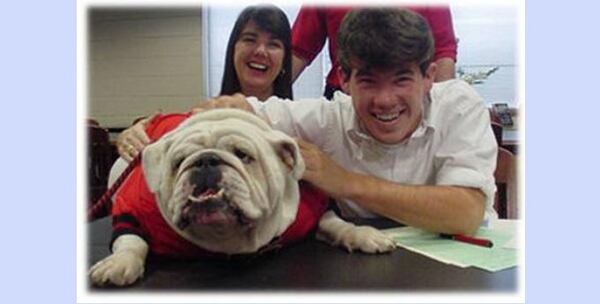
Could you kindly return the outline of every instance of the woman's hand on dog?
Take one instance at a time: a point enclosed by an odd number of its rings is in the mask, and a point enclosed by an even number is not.
[[[119,155],[128,162],[132,160],[142,151],[144,147],[150,143],[150,140],[148,136],[145,131],[146,125],[151,118],[146,118],[139,121],[132,126],[122,132],[117,138],[116,143]]]

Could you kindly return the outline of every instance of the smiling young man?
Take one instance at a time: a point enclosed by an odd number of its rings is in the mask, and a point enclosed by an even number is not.
[[[436,67],[431,61],[433,50],[433,38],[425,20],[411,11],[383,8],[354,10],[345,17],[338,33],[338,57],[341,67],[338,72],[346,95],[338,91],[330,103],[320,99],[295,102],[272,97],[262,104],[253,98],[247,99],[255,111],[269,119],[275,128],[298,137],[307,168],[303,178],[319,187],[336,199],[342,216],[346,218],[383,216],[405,224],[436,232],[471,234],[488,219],[496,216],[492,204],[495,187],[493,176],[496,160],[497,146],[491,129],[488,111],[479,95],[466,83],[456,79],[433,84]],[[207,109],[214,106],[244,106],[247,100],[239,96],[224,97],[200,107]]]

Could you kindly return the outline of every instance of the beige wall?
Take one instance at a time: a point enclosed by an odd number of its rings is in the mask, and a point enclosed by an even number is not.
[[[90,8],[88,12],[88,90],[88,117],[95,119],[104,127],[127,127],[136,117],[149,115],[158,110],[165,112],[185,111],[192,105],[202,99],[203,94],[201,37],[202,29],[201,8],[162,9],[122,9]]]

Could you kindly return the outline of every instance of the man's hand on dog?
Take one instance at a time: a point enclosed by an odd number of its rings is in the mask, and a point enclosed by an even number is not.
[[[254,113],[252,106],[246,101],[246,98],[243,94],[237,93],[233,95],[225,95],[210,99],[202,102],[192,109],[192,113],[196,114],[196,113],[212,109],[221,108],[234,108],[244,110],[249,112]]]
[[[302,178],[323,190],[330,196],[338,198],[345,196],[349,178],[349,172],[340,166],[328,156],[321,151],[318,147],[313,144],[296,137],[296,139],[300,149],[300,151],[305,163],[305,172]]]

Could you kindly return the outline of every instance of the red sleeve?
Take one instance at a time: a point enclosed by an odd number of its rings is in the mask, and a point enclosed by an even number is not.
[[[435,50],[433,60],[435,61],[442,58],[450,58],[456,61],[457,53],[457,44],[454,32],[450,8],[447,6],[436,6],[434,7],[429,7],[418,11],[427,21],[431,29],[435,43]]]
[[[323,14],[319,8],[310,6],[302,6],[294,22],[292,29],[292,50],[293,54],[310,64],[321,51],[325,43],[327,36],[326,21]]]
[[[113,221],[113,232],[110,246],[112,249],[112,244],[117,237],[124,234],[132,234],[137,235],[144,239],[147,243],[151,243],[150,237],[145,230],[143,222],[147,220],[147,214],[153,214],[153,208],[156,208],[153,195],[147,188],[141,167],[139,163],[124,181],[115,195],[112,209]],[[192,114],[188,113],[176,113],[174,114],[159,114],[154,116],[149,122],[146,127],[146,132],[152,141],[155,141],[162,136],[175,128],[182,122]]]

